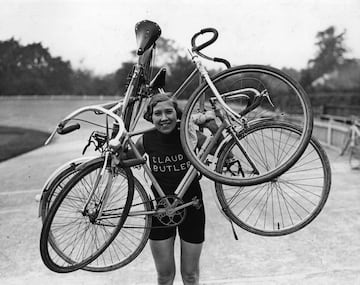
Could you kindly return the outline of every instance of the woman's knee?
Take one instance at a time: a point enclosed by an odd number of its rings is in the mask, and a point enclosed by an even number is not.
[[[158,284],[172,284],[175,277],[175,273],[174,248],[174,237],[168,239],[159,241],[150,240],[150,245],[155,263],[156,268],[158,277]]]
[[[194,244],[196,243],[190,243],[183,240],[181,240],[181,273],[184,284],[198,284],[199,280],[199,264],[202,247],[202,243]]]
[[[157,274],[158,283],[159,285],[166,284],[173,284],[173,283],[175,276],[175,271],[170,270],[168,271],[164,270],[162,271],[158,271]]]
[[[172,284],[174,280],[175,276],[175,270],[164,270],[162,271],[158,271],[157,274],[158,280],[158,284]]]
[[[199,280],[199,269],[197,268],[195,268],[191,270],[187,269],[186,270],[182,269],[181,272],[182,278],[184,282],[184,284],[198,284]]]

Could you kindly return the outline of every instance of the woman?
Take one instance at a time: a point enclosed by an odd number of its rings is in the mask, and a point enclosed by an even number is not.
[[[196,177],[183,198],[184,203],[189,202],[195,197],[200,200],[200,207],[196,207],[191,206],[186,209],[187,213],[184,221],[178,227],[164,227],[156,217],[153,217],[152,224],[153,228],[150,234],[150,245],[158,276],[158,284],[173,284],[175,276],[174,243],[177,229],[180,237],[181,255],[181,273],[184,284],[198,284],[199,280],[199,263],[202,247],[204,241],[205,219],[205,213],[202,198],[202,194],[199,182]],[[166,195],[172,195],[185,174],[190,164],[183,150],[180,140],[180,133],[177,122],[181,115],[181,113],[176,102],[172,98],[170,93],[154,95],[148,105],[144,118],[154,124],[155,130],[143,134],[141,138],[137,141],[137,146],[142,154],[146,153],[149,157],[150,167],[154,176],[159,183]],[[152,188],[156,197],[158,196],[153,187]]]

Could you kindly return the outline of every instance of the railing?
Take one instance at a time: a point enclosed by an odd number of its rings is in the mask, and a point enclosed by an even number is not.
[[[349,129],[348,125],[350,122],[349,118],[345,117],[327,115],[323,115],[318,118],[314,120],[314,125],[313,134],[323,145],[328,147],[339,151],[343,148],[343,144],[345,140],[345,137]]]

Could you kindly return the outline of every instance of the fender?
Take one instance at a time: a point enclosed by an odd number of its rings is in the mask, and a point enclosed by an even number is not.
[[[67,162],[63,164],[59,167],[50,175],[41,189],[41,196],[39,201],[38,216],[39,217],[41,217],[41,210],[44,198],[44,195],[48,192],[50,188],[49,188],[52,183],[57,177],[59,174],[68,168],[73,167],[78,167],[87,161],[93,160],[93,159],[97,157],[79,157],[81,158],[74,159]]]

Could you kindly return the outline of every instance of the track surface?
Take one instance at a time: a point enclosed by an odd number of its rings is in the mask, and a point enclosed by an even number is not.
[[[203,180],[203,184],[207,215],[206,238],[201,261],[201,284],[345,284],[360,284],[360,172],[350,170],[346,160],[333,151],[328,150],[333,172],[333,184],[328,202],[320,215],[310,225],[298,232],[285,237],[273,238],[257,236],[236,227],[238,242],[234,239],[230,225],[217,209],[212,193],[215,187],[209,181]],[[61,164],[80,155],[87,138],[84,130],[67,137],[58,137],[53,144],[30,152],[4,162],[0,166],[0,284],[26,284],[31,285],[40,284],[125,284],[156,284],[156,274],[148,245],[134,262],[119,270],[107,273],[94,273],[79,271],[68,274],[56,274],[48,270],[42,263],[39,253],[39,239],[41,224],[38,214],[38,205],[35,198],[49,175]],[[50,132],[57,121],[78,106],[87,105],[94,102],[75,101],[69,102],[56,102],[46,101],[0,101],[0,120],[2,125],[21,126]],[[178,268],[175,284],[182,284]]]

